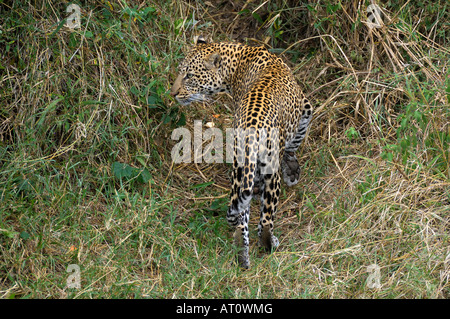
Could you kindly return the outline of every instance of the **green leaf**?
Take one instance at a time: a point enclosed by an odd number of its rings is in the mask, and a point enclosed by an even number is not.
[[[112,166],[112,170],[113,172],[115,177],[119,179],[125,178],[126,179],[130,179],[132,176],[133,172],[133,168],[127,164],[118,162],[114,162]]]
[[[157,96],[152,95],[147,98],[148,109],[149,108],[153,109],[154,108],[158,108],[159,106],[160,98]]]
[[[240,15],[250,13],[250,10],[248,9],[244,9],[239,12],[237,13]]]
[[[359,133],[354,127],[350,127],[345,133],[347,137],[350,141],[354,139],[359,137]]]
[[[130,89],[131,93],[135,94],[134,95],[139,97],[141,94],[141,93],[136,86],[132,86]]]
[[[154,17],[154,13],[156,12],[156,9],[152,7],[148,7],[138,12],[142,15],[141,16],[148,20],[150,17],[150,19]]]
[[[149,182],[152,176],[151,175],[149,171],[145,168],[139,173],[137,180],[140,182],[145,184]]]
[[[19,236],[21,236],[19,237],[25,240],[29,239],[31,237],[27,232],[23,231],[22,231]]]
[[[223,211],[225,212],[228,208],[228,198],[221,198],[214,200],[208,210],[213,211]]]
[[[190,189],[202,189],[213,184],[215,182],[213,181],[209,181],[211,182],[202,183],[191,186]]]
[[[0,229],[0,233],[4,235],[9,238],[13,238],[20,233],[17,232],[4,229]]]
[[[252,13],[253,18],[259,22],[257,23],[263,24],[264,22],[260,16],[260,15],[256,13]]]
[[[181,127],[186,125],[186,118],[184,113],[182,113],[181,112],[180,117],[176,124],[176,127]]]
[[[150,181],[152,176],[148,170],[147,168],[141,169],[136,168],[132,167],[126,163],[114,162],[112,166],[112,170],[115,177],[122,180],[128,180],[135,179],[139,182],[144,184],[149,182]]]

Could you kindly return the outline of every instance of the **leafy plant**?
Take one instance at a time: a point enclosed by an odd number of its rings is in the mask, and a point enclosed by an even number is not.
[[[345,133],[348,139],[351,141],[360,137],[360,135],[358,131],[353,127],[350,127]]]
[[[121,183],[124,181],[129,181],[136,180],[141,183],[148,183],[151,179],[151,175],[147,169],[147,168],[140,169],[132,167],[126,163],[114,162],[112,165],[112,171],[115,177],[121,181]]]

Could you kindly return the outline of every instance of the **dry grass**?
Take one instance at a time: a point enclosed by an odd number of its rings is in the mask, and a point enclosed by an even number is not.
[[[307,5],[289,1],[194,2],[157,3],[152,1],[88,2],[82,6],[82,28],[73,31],[58,25],[68,3],[42,0],[28,6],[1,4],[0,65],[0,297],[5,298],[183,298],[449,298],[450,153],[449,9],[447,3],[422,1],[418,7],[406,2],[383,9],[383,27],[369,28],[365,9],[371,2],[354,0],[339,5],[327,0]],[[304,166],[298,186],[284,189],[275,229],[282,245],[268,256],[256,247],[256,231],[251,232],[251,269],[243,272],[235,265],[231,234],[224,217],[227,204],[229,167],[225,164],[173,164],[170,157],[172,130],[178,125],[193,130],[193,120],[213,123],[224,130],[231,125],[232,107],[229,98],[221,95],[213,104],[180,108],[167,94],[185,45],[198,33],[214,40],[262,42],[285,58],[316,107],[311,129],[297,157]],[[81,289],[67,288],[68,264],[80,265]],[[379,268],[379,287],[371,286],[374,266]],[[251,225],[256,229],[258,205],[252,205]]]

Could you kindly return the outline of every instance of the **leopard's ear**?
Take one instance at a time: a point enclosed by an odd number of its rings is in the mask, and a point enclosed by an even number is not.
[[[219,53],[215,52],[211,54],[206,58],[205,64],[208,69],[218,69],[220,66],[222,58]]]
[[[199,36],[195,37],[194,41],[196,45],[201,44],[207,44],[207,42],[203,36]]]

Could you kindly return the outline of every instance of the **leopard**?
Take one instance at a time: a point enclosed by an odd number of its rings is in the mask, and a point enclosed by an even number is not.
[[[274,220],[280,200],[281,188],[281,179],[288,186],[296,185],[299,181],[301,168],[295,154],[305,137],[313,115],[313,107],[297,82],[290,68],[282,58],[271,52],[263,45],[253,45],[231,42],[209,42],[200,36],[195,43],[189,47],[184,58],[178,65],[178,73],[169,94],[183,106],[196,102],[210,102],[215,94],[222,92],[228,93],[231,97],[233,105],[233,117],[232,126],[235,132],[233,140],[233,159],[232,163],[230,201],[227,209],[226,218],[229,225],[234,228],[233,240],[237,250],[237,259],[239,266],[247,270],[250,266],[249,249],[249,224],[251,198],[260,199],[260,213],[258,227],[258,245],[271,252],[279,246],[279,240],[274,234]]]

